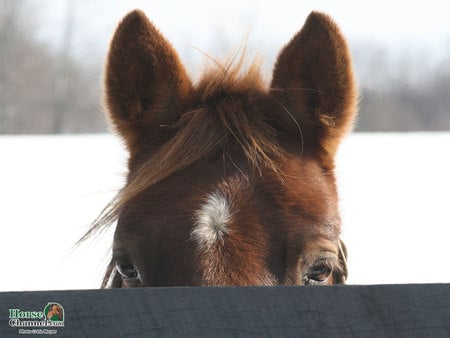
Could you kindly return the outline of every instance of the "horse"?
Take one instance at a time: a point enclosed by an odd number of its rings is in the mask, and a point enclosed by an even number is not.
[[[342,138],[352,129],[357,111],[357,91],[350,52],[346,41],[336,23],[326,14],[312,11],[303,26],[281,50],[276,60],[270,83],[266,83],[256,62],[246,65],[241,56],[226,62],[216,62],[215,66],[203,72],[195,83],[191,80],[175,49],[141,10],[135,10],[124,17],[114,33],[107,56],[104,80],[104,102],[108,119],[123,141],[129,156],[125,185],[105,208],[87,233],[86,238],[116,223],[112,247],[112,256],[102,284],[102,288],[184,286],[251,286],[344,284],[347,277],[347,251],[340,237],[341,229],[335,173],[335,156]]]
[[[63,310],[61,306],[58,304],[54,303],[49,305],[49,310],[47,314],[47,320],[60,321],[64,320],[63,319]]]

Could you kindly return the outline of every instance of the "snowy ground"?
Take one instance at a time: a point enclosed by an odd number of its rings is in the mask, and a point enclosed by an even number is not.
[[[125,155],[119,142],[110,135],[83,136],[44,136],[0,137],[0,291],[98,288],[106,265],[111,238],[111,233],[72,252],[72,246],[123,182]],[[345,141],[339,153],[337,171],[339,182],[344,230],[343,237],[349,251],[350,284],[450,282],[449,258],[450,218],[450,133],[414,133],[410,134],[354,134]]]

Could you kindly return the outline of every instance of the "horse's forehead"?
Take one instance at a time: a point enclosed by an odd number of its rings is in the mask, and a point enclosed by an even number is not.
[[[337,208],[334,176],[329,173],[325,175],[315,164],[296,162],[286,166],[287,172],[284,180],[280,180],[276,175],[269,175],[265,178],[257,177],[250,179],[242,173],[229,177],[224,177],[221,182],[200,193],[200,203],[193,208],[193,226],[192,235],[200,246],[209,247],[215,243],[222,243],[238,224],[249,221],[262,224],[267,223],[279,223],[278,231],[283,231],[283,227],[295,227],[300,232],[304,231],[331,234],[339,232],[339,218]],[[310,222],[312,226],[307,229],[301,225]]]

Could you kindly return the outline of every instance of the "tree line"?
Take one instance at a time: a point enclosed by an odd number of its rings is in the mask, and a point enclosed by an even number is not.
[[[74,133],[101,132],[106,130],[102,116],[99,102],[101,65],[96,69],[83,67],[83,60],[76,60],[70,51],[71,31],[73,27],[70,22],[70,13],[68,13],[68,23],[63,34],[63,43],[60,50],[56,52],[47,45],[37,40],[33,34],[34,24],[29,9],[29,3],[24,0],[1,0],[0,6],[0,134],[33,133]]]
[[[68,5],[65,20],[65,27],[60,48],[56,51],[40,41],[32,33],[34,24],[26,0],[1,0],[0,8],[0,134],[43,133],[79,133],[106,132],[107,126],[101,108],[101,72],[103,68],[102,62],[86,64],[71,52],[71,43],[73,31],[73,9]],[[405,131],[428,130],[450,130],[450,51],[439,61],[425,67],[421,60],[407,60],[390,56],[382,46],[359,45],[354,47],[353,51],[357,77],[360,84],[360,113],[356,129],[360,131]]]

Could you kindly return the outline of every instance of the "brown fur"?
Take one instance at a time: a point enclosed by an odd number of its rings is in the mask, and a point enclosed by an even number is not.
[[[333,277],[329,282],[342,282],[345,278],[345,261],[339,240],[340,224],[333,167],[335,153],[341,139],[351,127],[356,112],[356,92],[349,53],[344,39],[331,19],[321,13],[312,13],[302,29],[280,53],[269,89],[263,82],[257,66],[253,65],[246,71],[242,70],[243,59],[220,66],[204,74],[196,85],[191,83],[174,49],[140,11],[133,11],[120,23],[112,40],[106,69],[105,86],[105,100],[110,119],[125,142],[130,153],[128,178],[125,186],[99,217],[87,237],[118,219],[113,250],[118,255],[125,256],[140,269],[140,285],[253,285],[302,284],[302,277],[327,252],[327,264],[333,265]],[[230,233],[211,248],[199,247],[191,237],[195,212],[204,201],[205,193],[220,190],[232,204],[233,216],[228,225]],[[113,260],[104,279],[113,286],[126,286],[117,274]]]

